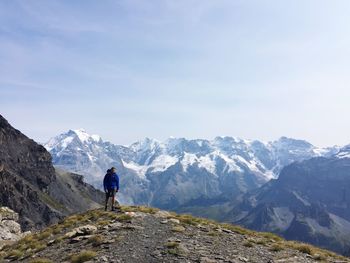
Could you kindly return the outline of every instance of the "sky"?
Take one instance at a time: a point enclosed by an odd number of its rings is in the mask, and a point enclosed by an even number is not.
[[[119,144],[128,144],[145,137],[163,140],[171,136],[178,137],[212,139],[217,136],[231,136],[268,141],[284,136],[308,140],[318,146],[346,145],[350,143],[350,122],[347,118],[350,112],[350,15],[350,1],[346,0],[264,0],[83,0],[28,0],[24,1],[0,0],[0,113],[15,127],[38,142],[46,142],[49,138],[71,129],[84,128],[88,133],[101,135],[103,139]]]

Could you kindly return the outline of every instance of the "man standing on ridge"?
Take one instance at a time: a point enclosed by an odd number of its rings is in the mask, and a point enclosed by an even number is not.
[[[119,177],[116,173],[116,168],[114,167],[110,168],[112,169],[108,169],[103,181],[104,186],[104,190],[106,194],[105,205],[105,210],[106,212],[107,208],[109,197],[111,197],[111,211],[114,211],[115,209],[114,205],[115,201],[115,196],[117,191],[118,193],[119,189]]]

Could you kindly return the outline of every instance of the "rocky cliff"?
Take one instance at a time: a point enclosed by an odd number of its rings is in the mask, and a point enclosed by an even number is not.
[[[104,194],[83,182],[81,176],[73,175],[55,171],[51,161],[51,157],[50,153],[46,151],[44,147],[38,144],[24,135],[19,131],[15,129],[0,115],[0,205],[9,207],[19,214],[19,221],[24,230],[36,227],[40,227],[55,222],[64,216],[74,212],[83,211],[90,208],[97,207],[101,202]]]

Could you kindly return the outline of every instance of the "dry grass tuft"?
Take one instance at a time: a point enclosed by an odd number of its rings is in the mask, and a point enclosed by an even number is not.
[[[186,229],[182,226],[174,226],[172,229],[173,232],[177,232],[181,233],[185,231]]]
[[[95,247],[102,245],[100,244],[103,244],[104,240],[102,236],[100,235],[95,235],[93,236],[88,239],[88,243],[89,243],[93,244],[91,245]]]
[[[50,259],[44,258],[37,258],[30,260],[29,263],[53,263]]]
[[[274,244],[270,247],[270,251],[277,252],[281,251],[285,249],[281,244]]]
[[[87,250],[83,250],[77,255],[72,255],[70,258],[70,262],[73,263],[82,263],[90,260],[97,256],[97,253],[95,251]]]

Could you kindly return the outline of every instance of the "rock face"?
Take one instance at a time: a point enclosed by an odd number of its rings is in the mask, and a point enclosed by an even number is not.
[[[10,209],[6,207],[0,207],[0,246],[1,248],[3,243],[4,245],[6,241],[15,241],[21,238],[22,237],[22,233],[20,225],[18,222],[19,218],[17,213]]]
[[[82,211],[89,208],[96,207],[102,200],[103,194],[83,182],[81,177],[74,175],[70,175],[63,173],[57,173],[52,165],[50,153],[42,146],[30,139],[14,128],[0,115],[0,205],[9,207],[19,214],[19,221],[24,230],[34,227],[40,227],[55,222],[63,216],[73,212]]]
[[[288,242],[277,236],[267,233],[256,233],[233,225],[221,224],[189,216],[179,215],[146,207],[123,207],[119,213],[91,210],[86,213],[72,216],[57,224],[45,229],[40,233],[26,237],[10,248],[6,248],[0,251],[0,262],[86,262],[121,262],[125,263],[146,262],[232,263],[253,262],[279,262],[300,263],[323,262],[350,262],[348,259],[308,245],[295,242]],[[41,249],[28,249],[34,244]]]
[[[163,142],[146,138],[127,147],[104,142],[99,136],[87,134],[84,130],[71,130],[52,139],[44,146],[52,153],[54,165],[70,171],[83,174],[87,182],[91,183],[98,187],[102,187],[102,178],[107,168],[116,166],[121,176],[122,187],[119,196],[121,202],[125,204],[145,204],[165,209],[170,209],[183,212],[189,212],[199,215],[220,219],[221,209],[225,204],[241,194],[258,187],[270,180],[277,177],[282,167],[292,162],[306,159],[316,156],[329,155],[338,150],[337,148],[320,149],[305,141],[291,139],[283,137],[276,141],[268,143],[244,140],[230,137],[218,137],[213,140],[189,140],[182,138],[171,138]]]
[[[350,159],[350,155],[345,155],[346,147],[341,152],[342,159],[338,156],[331,158],[315,158],[298,163],[294,163],[284,168],[277,180],[273,180],[259,189],[246,194],[241,202],[237,205],[231,213],[231,220],[254,230],[275,232],[289,239],[304,241],[339,252],[345,255],[350,255]]]

